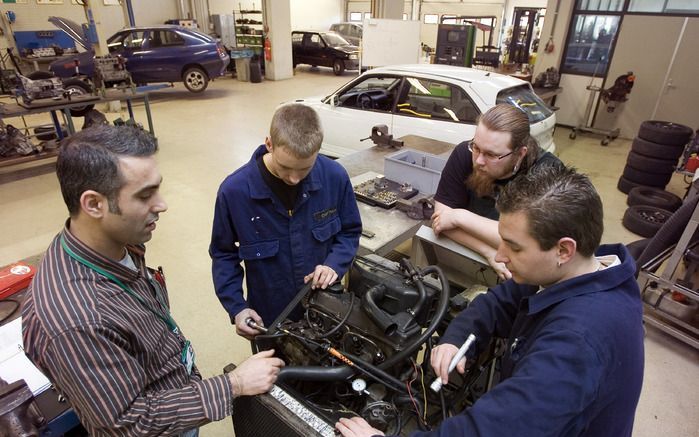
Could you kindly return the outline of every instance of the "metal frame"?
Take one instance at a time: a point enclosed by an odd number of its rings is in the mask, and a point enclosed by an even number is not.
[[[650,286],[672,292],[678,292],[694,302],[699,302],[699,292],[688,288],[676,282],[673,278],[682,259],[689,250],[699,245],[699,241],[691,245],[692,238],[699,225],[699,203],[693,213],[677,245],[666,250],[642,266],[638,279],[639,286],[643,294]],[[699,328],[655,306],[644,301],[644,321],[649,324],[698,349],[699,349]],[[665,267],[660,274],[654,273],[666,261]]]

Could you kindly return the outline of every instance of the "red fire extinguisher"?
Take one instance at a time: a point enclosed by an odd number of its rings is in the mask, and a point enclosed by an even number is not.
[[[265,37],[264,44],[264,50],[265,60],[269,62],[270,61],[272,60],[271,42],[269,38],[270,37]]]

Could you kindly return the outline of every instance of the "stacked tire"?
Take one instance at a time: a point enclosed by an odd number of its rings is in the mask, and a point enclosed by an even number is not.
[[[631,189],[628,194],[627,201],[628,208],[625,213],[622,222],[625,228],[643,237],[649,238],[654,236],[659,229],[673,214],[683,204],[682,200],[676,195],[658,188],[639,186]]]
[[[633,141],[631,151],[628,156],[626,165],[617,186],[620,191],[628,194],[632,188],[642,186],[660,188],[665,188],[672,177],[680,156],[682,156],[685,146],[691,139],[693,132],[691,128],[683,125],[663,121],[650,120],[642,122],[637,136]]]

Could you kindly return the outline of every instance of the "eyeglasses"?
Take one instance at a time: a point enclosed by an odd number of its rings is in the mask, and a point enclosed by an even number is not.
[[[508,153],[501,155],[496,155],[490,152],[484,152],[477,146],[472,141],[468,143],[468,149],[472,154],[477,155],[482,155],[486,161],[495,162],[501,160],[506,157],[511,155],[517,150],[516,148]]]

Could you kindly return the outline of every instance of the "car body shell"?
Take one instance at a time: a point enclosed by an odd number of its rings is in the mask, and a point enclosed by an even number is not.
[[[353,79],[330,95],[300,99],[294,101],[314,108],[319,115],[324,129],[324,137],[321,153],[335,157],[341,157],[372,146],[371,141],[360,141],[370,136],[372,127],[382,124],[387,126],[395,139],[407,135],[417,135],[456,144],[474,138],[477,116],[499,103],[509,103],[522,109],[530,118],[530,132],[543,149],[554,152],[553,133],[556,121],[555,113],[534,93],[530,84],[515,78],[487,71],[455,66],[427,64],[416,64],[374,68]],[[451,108],[443,102],[458,95],[465,109]],[[364,108],[356,102],[361,98],[370,103]],[[383,82],[389,85],[382,89]]]
[[[186,70],[192,67],[198,67],[205,71],[210,80],[225,74],[230,59],[228,55],[214,39],[195,30],[173,25],[154,26],[126,28],[118,31],[107,40],[110,54],[123,56],[126,60],[126,67],[135,83],[140,84],[181,81]],[[94,71],[94,53],[89,49],[84,52],[63,57],[51,63],[48,69],[55,75],[62,78],[81,76],[93,77]],[[90,47],[86,39],[78,33],[79,26],[74,24],[70,27],[61,26],[65,31],[72,30],[69,34],[84,48]],[[134,35],[143,40],[138,47],[122,43]],[[167,37],[171,42],[165,45],[161,41]],[[76,60],[80,63],[76,71]]]
[[[351,44],[357,46],[361,46],[361,41],[363,33],[363,27],[361,23],[345,22],[335,23],[330,26],[330,31],[338,32],[341,36]]]
[[[333,67],[335,60],[340,60],[344,65],[344,69],[351,70],[357,70],[359,67],[359,47],[350,44],[346,41],[337,33],[328,31],[314,31],[298,30],[292,32],[292,47],[293,65],[306,64],[317,66]]]

